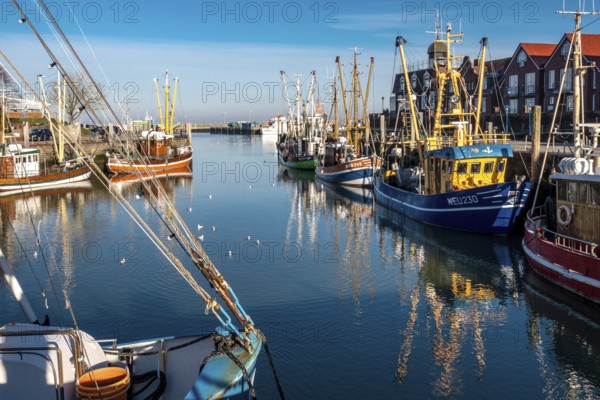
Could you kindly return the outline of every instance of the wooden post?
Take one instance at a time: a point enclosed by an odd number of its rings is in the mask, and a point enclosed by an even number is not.
[[[495,140],[496,138],[494,134],[494,129],[493,122],[489,121],[487,124],[487,128],[486,143],[489,143],[493,141],[495,144]]]
[[[533,106],[531,124],[532,122],[531,130],[532,134],[531,169],[531,180],[540,179],[541,176],[540,171],[541,164],[539,159],[540,157],[541,128],[541,106]]]
[[[380,114],[380,122],[381,136],[380,140],[383,142],[385,141],[386,133],[386,121],[385,116],[384,114]]]

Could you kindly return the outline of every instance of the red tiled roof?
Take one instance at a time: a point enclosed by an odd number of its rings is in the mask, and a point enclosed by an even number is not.
[[[583,55],[587,56],[600,57],[600,34],[581,34],[582,42],[582,49]],[[567,33],[566,36],[571,42],[572,38],[572,33]]]
[[[529,56],[534,57],[549,57],[552,53],[556,47],[556,44],[540,43],[520,43],[521,46]]]

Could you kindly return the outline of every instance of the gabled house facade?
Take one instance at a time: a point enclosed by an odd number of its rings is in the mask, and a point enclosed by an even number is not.
[[[573,78],[572,61],[570,67],[566,69],[565,82],[562,96],[559,102],[558,96],[567,58],[572,51],[571,46],[572,34],[568,33],[563,36],[545,65],[544,78],[546,83],[544,89],[543,112],[551,114],[558,108],[561,113],[572,113],[574,101],[573,94]],[[600,34],[581,34],[583,66],[588,67],[587,72],[584,76],[583,90],[582,97],[585,110],[592,113],[600,113],[600,82],[598,82],[600,70]]]

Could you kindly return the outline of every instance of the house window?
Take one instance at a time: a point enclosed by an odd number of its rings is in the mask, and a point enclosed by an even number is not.
[[[425,110],[426,102],[426,98],[427,98],[426,94],[421,96],[420,97],[420,108],[421,110]]]
[[[525,94],[531,94],[535,93],[535,73],[533,72],[531,73],[527,73],[525,76]]]
[[[405,81],[404,77],[401,77],[400,79],[399,88],[401,92],[405,91]]]
[[[509,83],[508,92],[510,96],[510,94],[517,95],[518,93],[518,75],[510,75],[509,78]]]
[[[531,98],[531,97],[525,99],[525,107],[527,108],[527,112],[531,111],[531,110],[535,105],[535,98]]]
[[[518,112],[518,99],[510,99],[509,102],[509,112],[514,114]]]
[[[520,68],[524,67],[526,60],[526,54],[522,49],[518,56],[517,60]]]
[[[549,111],[553,111],[554,107],[554,101],[555,101],[553,96],[550,96],[548,99],[547,110]]]
[[[555,87],[555,70],[549,70],[548,79],[548,88],[550,89],[554,89]]]
[[[592,75],[592,79],[593,89],[596,89],[597,87],[597,71],[594,67]]]
[[[426,72],[424,75],[423,79],[424,87],[427,88],[429,87],[430,83],[430,75]]]
[[[486,99],[487,101],[486,97],[483,97],[482,100],[481,104],[481,108],[480,112],[485,113],[486,111]]]
[[[570,95],[566,97],[566,110],[569,111],[573,111],[573,97],[574,96]]]
[[[436,94],[436,93],[432,91],[429,95],[429,107],[433,108],[435,106]]]
[[[572,90],[572,80],[573,82],[572,70],[571,68],[567,68],[566,73],[564,89],[567,90]],[[562,81],[565,70],[561,68],[560,73],[561,77],[561,81]]]

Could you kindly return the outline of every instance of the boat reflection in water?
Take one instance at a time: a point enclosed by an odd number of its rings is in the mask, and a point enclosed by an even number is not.
[[[434,364],[427,366],[434,396],[454,396],[464,394],[463,382],[467,375],[473,375],[479,380],[484,379],[488,363],[488,345],[492,328],[505,325],[508,321],[508,309],[511,303],[519,299],[519,278],[522,268],[518,256],[518,242],[508,238],[491,237],[445,230],[420,224],[378,205],[375,209],[376,219],[381,231],[380,251],[383,258],[396,258],[399,264],[398,295],[408,308],[407,320],[401,330],[396,376],[397,382],[403,384],[408,381],[411,369],[420,370],[423,365]],[[388,239],[392,244],[394,255],[384,254],[389,250]],[[430,353],[431,363],[424,359],[426,353]],[[415,371],[410,376],[415,379]]]
[[[538,364],[538,369],[544,383],[544,392],[549,394],[555,391],[555,369],[559,370],[558,375],[570,377],[564,381],[565,389],[568,398],[594,398],[594,392],[600,385],[600,307],[576,295],[556,286],[538,275],[532,269],[528,269],[523,277],[525,299],[529,308],[527,325],[528,341],[535,354]]]

